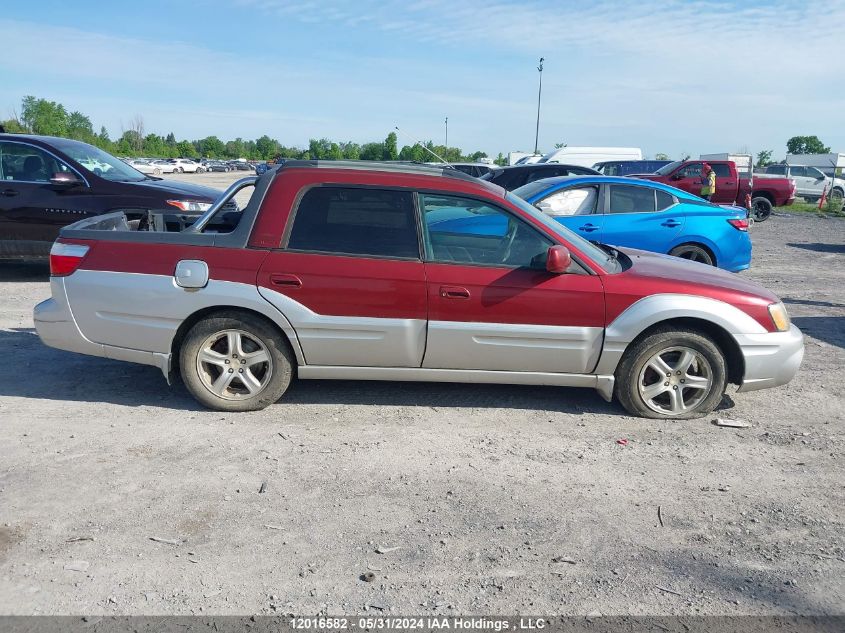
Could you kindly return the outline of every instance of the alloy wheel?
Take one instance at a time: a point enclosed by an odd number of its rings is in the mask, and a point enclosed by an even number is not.
[[[198,373],[203,385],[214,395],[227,400],[237,400],[251,398],[265,389],[271,378],[273,369],[271,357],[266,347],[257,337],[243,330],[223,330],[208,337],[202,344],[196,360]]]
[[[713,385],[713,371],[707,359],[700,353],[688,347],[677,346],[664,349],[651,356],[641,370],[638,381],[639,393],[646,406],[660,414],[672,416],[689,412],[705,400],[710,393]]]

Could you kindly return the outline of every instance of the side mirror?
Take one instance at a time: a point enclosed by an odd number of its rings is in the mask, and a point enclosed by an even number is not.
[[[79,178],[72,172],[64,172],[55,172],[50,179],[50,183],[54,186],[60,188],[69,188],[83,184],[82,183]]]
[[[546,269],[549,273],[558,274],[562,274],[567,271],[571,263],[571,255],[569,251],[565,246],[559,245],[554,245],[549,248],[547,254]]]

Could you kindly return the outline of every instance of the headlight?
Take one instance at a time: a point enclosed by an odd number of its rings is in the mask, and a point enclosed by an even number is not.
[[[768,306],[768,311],[777,330],[783,332],[788,331],[790,327],[790,318],[786,309],[782,301]]]
[[[203,212],[207,210],[211,207],[211,203],[192,201],[194,200],[167,200],[166,203],[183,211]]]

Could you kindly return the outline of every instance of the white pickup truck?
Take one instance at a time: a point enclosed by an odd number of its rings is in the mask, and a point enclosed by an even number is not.
[[[764,173],[755,173],[754,178],[779,177],[785,177],[793,179],[796,185],[796,195],[810,201],[820,199],[826,187],[827,196],[841,198],[845,197],[845,179],[827,177],[818,167],[797,165],[775,164],[766,167]]]

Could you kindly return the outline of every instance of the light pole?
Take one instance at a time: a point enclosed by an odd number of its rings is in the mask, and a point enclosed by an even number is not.
[[[537,68],[539,72],[539,85],[538,96],[537,117],[535,135],[535,143],[534,154],[536,155],[538,151],[539,121],[540,121],[540,109],[542,89],[542,75],[544,58],[542,56],[539,61],[539,65]]]
[[[446,117],[445,120],[445,147],[448,148],[448,117]]]

